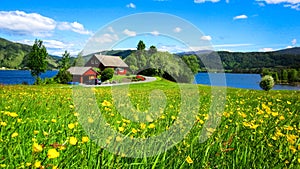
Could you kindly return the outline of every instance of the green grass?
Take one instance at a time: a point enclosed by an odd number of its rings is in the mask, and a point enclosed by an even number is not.
[[[84,117],[88,118],[86,114],[79,113],[73,102],[72,87],[63,85],[37,86],[29,86],[18,85],[14,86],[0,86],[0,168],[35,168],[34,164],[42,163],[38,168],[126,168],[256,168],[298,168],[300,164],[300,118],[299,114],[300,106],[300,91],[271,91],[267,93],[263,91],[237,89],[227,88],[226,105],[219,125],[209,138],[203,144],[198,141],[205,123],[209,119],[209,109],[211,102],[211,87],[198,85],[199,95],[198,110],[194,119],[195,124],[183,140],[167,151],[152,157],[136,158],[127,158],[126,154],[116,155],[97,145],[86,131],[78,117]],[[164,92],[154,96],[166,98],[166,104],[158,118],[151,122],[145,122],[143,128],[140,123],[129,120],[121,115],[117,106],[103,103],[114,103],[111,87],[92,88],[86,89],[95,92],[96,99],[103,116],[111,128],[118,132],[133,138],[148,138],[166,131],[167,127],[174,125],[181,108],[181,97],[178,85],[159,78],[156,82],[130,85],[126,97],[129,97],[134,109],[132,113],[136,111],[147,112],[151,103],[149,96],[154,91],[160,91]],[[55,149],[60,155],[55,158],[49,158],[47,154],[50,149]],[[78,140],[74,146],[70,141],[71,136]],[[89,137],[89,142],[83,142],[82,137]],[[91,123],[95,123],[97,118],[91,118]],[[33,148],[35,142],[39,147]],[[203,130],[212,131],[208,128]]]

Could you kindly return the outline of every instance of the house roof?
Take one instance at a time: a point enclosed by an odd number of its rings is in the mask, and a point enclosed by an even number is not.
[[[93,55],[106,67],[114,67],[127,68],[128,66],[120,57],[116,56],[112,56],[97,54]]]
[[[88,70],[92,69],[95,73],[98,73],[91,68],[93,67],[71,67],[67,70],[73,75],[81,75],[85,74]]]

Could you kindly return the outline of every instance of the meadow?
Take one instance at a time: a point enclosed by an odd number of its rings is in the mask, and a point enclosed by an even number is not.
[[[299,168],[300,164],[300,91],[273,91],[267,92],[263,91],[228,88],[225,106],[220,122],[215,129],[203,128],[209,117],[209,113],[212,96],[210,86],[197,85],[200,96],[198,104],[199,109],[193,117],[194,123],[191,129],[187,134],[184,139],[168,150],[152,157],[141,157],[137,158],[127,157],[125,153],[117,155],[106,150],[104,146],[100,146],[94,142],[90,135],[84,128],[84,124],[80,123],[80,117],[86,116],[77,110],[73,100],[72,87],[64,85],[27,86],[25,85],[14,85],[10,86],[0,86],[0,168],[117,168],[246,168]],[[163,91],[166,98],[165,107],[161,111],[157,119],[152,119],[144,123],[137,123],[122,116],[115,105],[111,87],[100,87],[87,89],[93,91],[99,107],[110,128],[117,132],[125,135],[129,138],[146,138],[154,136],[167,130],[175,124],[181,108],[180,103],[181,96],[177,84],[160,79],[154,82],[131,85],[127,94],[136,109],[147,112],[150,104],[149,95],[153,90]],[[210,132],[210,137],[204,142],[199,142],[199,136],[204,129]],[[88,116],[88,123],[95,123],[96,119]],[[106,140],[109,145],[110,140]],[[135,147],[131,148],[135,152]]]

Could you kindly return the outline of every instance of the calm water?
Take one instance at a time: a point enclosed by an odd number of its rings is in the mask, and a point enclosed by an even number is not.
[[[195,76],[195,83],[200,84],[218,86],[225,86],[237,88],[253,89],[260,90],[259,83],[262,77],[258,74],[240,74],[228,73],[224,74],[218,73],[200,73]],[[273,89],[274,90],[300,90],[300,87],[284,85],[275,85]]]
[[[29,84],[33,84],[34,82],[34,78],[31,76],[30,71],[24,70],[0,70],[0,84],[20,84],[24,82],[26,82]],[[58,72],[58,71],[54,70],[56,71],[48,71],[40,75],[42,79],[46,78],[50,78],[55,76]]]

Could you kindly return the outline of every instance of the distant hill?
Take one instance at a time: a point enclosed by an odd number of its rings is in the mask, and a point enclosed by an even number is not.
[[[276,51],[273,53],[281,54],[285,54],[296,55],[300,55],[300,47],[295,47],[293,48],[285,49]]]
[[[12,42],[2,38],[0,38],[0,68],[3,67],[15,69],[23,69],[27,66],[25,66],[26,62],[26,57],[25,57],[30,51],[32,47],[32,46],[24,44]],[[49,55],[48,59],[47,57],[48,63],[48,68],[51,69],[55,69],[57,68],[60,57],[56,56],[53,56]]]
[[[237,72],[258,73],[263,68],[277,68],[281,69],[288,68],[293,68],[300,69],[300,48],[298,47],[293,48],[281,50],[270,52],[235,52],[219,51],[215,52],[211,51],[193,51],[189,52],[179,53],[177,55],[182,57],[183,56],[195,55],[195,54],[203,56],[208,56],[213,54],[217,54],[219,55],[225,70],[233,72]],[[200,65],[203,69],[204,65],[200,61]]]

